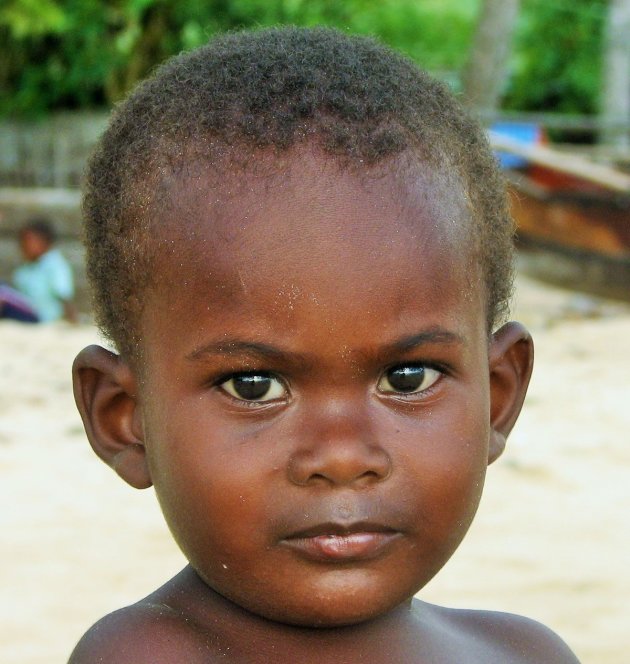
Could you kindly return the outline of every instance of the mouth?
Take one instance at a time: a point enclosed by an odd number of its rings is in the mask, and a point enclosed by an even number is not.
[[[391,545],[402,535],[400,531],[378,524],[366,522],[358,522],[353,524],[347,524],[325,523],[291,535],[282,540],[281,544],[299,555],[313,560],[333,563],[351,562],[375,559],[384,554]]]

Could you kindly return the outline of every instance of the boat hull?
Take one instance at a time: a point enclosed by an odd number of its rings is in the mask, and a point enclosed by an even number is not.
[[[511,209],[517,226],[517,242],[521,250],[523,269],[533,275],[563,286],[596,294],[630,301],[630,197],[598,191],[560,191],[547,188],[524,176],[516,177],[510,176]]]

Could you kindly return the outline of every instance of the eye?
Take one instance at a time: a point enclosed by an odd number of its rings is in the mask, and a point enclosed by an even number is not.
[[[434,384],[440,377],[442,373],[436,369],[419,364],[410,364],[408,365],[397,365],[387,370],[380,379],[377,386],[380,391],[386,393],[390,393],[411,394],[423,392]]]
[[[262,372],[250,372],[234,374],[217,385],[231,396],[237,399],[245,401],[263,402],[286,398],[286,389],[284,385],[278,378],[271,374]]]

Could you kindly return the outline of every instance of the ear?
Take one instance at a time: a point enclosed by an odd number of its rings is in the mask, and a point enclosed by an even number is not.
[[[490,418],[491,430],[488,462],[491,463],[499,457],[505,448],[506,440],[520,413],[526,394],[533,367],[533,342],[529,333],[521,323],[511,322],[503,326],[492,335],[489,351],[490,391]]]
[[[90,443],[97,455],[116,471],[119,476],[132,486],[139,489],[151,487],[152,483],[147,463],[143,436],[141,410],[138,404],[136,378],[128,364],[117,355],[99,346],[92,345],[82,350],[75,359],[72,370],[74,395]]]

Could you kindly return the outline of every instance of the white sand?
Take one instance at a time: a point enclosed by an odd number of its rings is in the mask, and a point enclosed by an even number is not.
[[[551,626],[569,642],[585,664],[626,664],[630,659],[630,377],[630,309],[614,305],[592,306],[591,301],[520,278],[515,317],[529,324],[537,345],[537,364],[527,404],[503,458],[490,469],[482,506],[472,530],[455,557],[422,594],[423,598],[455,606],[490,607],[529,615]],[[102,614],[142,597],[179,570],[184,561],[170,539],[151,491],[139,492],[128,487],[97,459],[87,445],[72,399],[69,376],[71,360],[80,348],[99,339],[92,327],[27,327],[4,322],[0,324],[0,575],[0,661],[4,664],[49,664],[64,661],[81,633]]]

